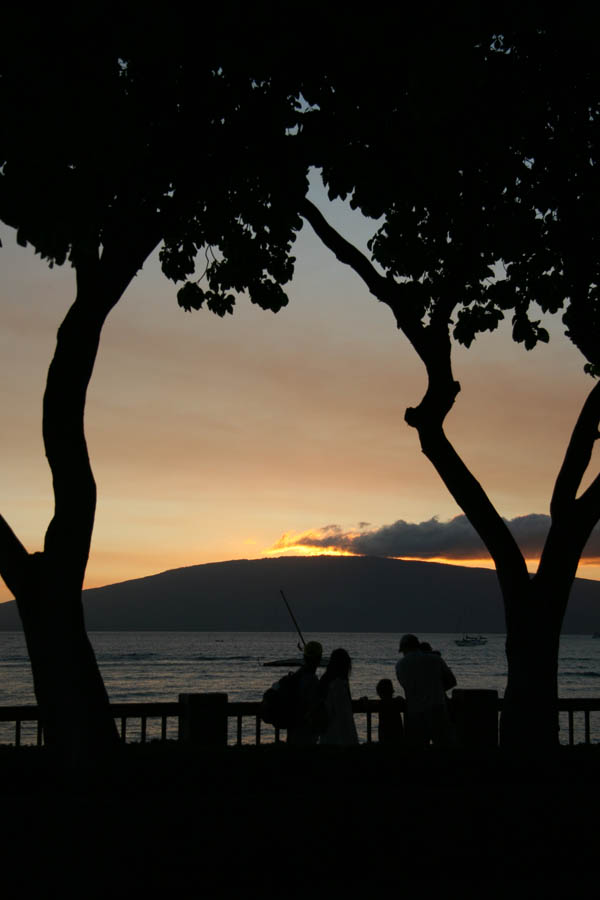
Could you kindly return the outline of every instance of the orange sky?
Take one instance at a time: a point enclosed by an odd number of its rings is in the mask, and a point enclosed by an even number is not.
[[[424,373],[410,346],[396,330],[389,309],[373,300],[357,277],[343,269],[305,226],[296,245],[297,267],[289,306],[276,315],[257,309],[242,297],[233,317],[220,319],[207,311],[186,315],[176,304],[176,287],[161,275],[156,257],[147,264],[108,320],[89,394],[86,420],[91,458],[98,484],[99,501],[87,586],[94,586],[203,562],[266,555],[286,532],[303,533],[334,524],[349,532],[366,522],[373,530],[401,519],[417,523],[437,516],[444,522],[460,512],[419,449],[416,433],[403,423],[404,409],[418,402],[424,387]],[[561,336],[530,353],[513,344],[506,329],[480,338],[470,351],[457,350],[455,371],[463,390],[448,420],[448,433],[506,518],[547,512],[551,489],[575,416],[591,384],[577,352]],[[17,247],[11,232],[2,228],[0,391],[2,395],[1,511],[29,550],[40,549],[52,509],[50,482],[41,440],[41,400],[57,328],[74,295],[74,274],[67,268],[50,270],[30,250]],[[370,230],[338,204],[327,214],[352,238],[364,242]],[[581,576],[600,578],[599,566],[582,567]],[[0,599],[10,597],[2,586]]]

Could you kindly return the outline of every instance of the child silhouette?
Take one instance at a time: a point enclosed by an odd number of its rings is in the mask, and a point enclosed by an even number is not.
[[[376,687],[376,691],[381,701],[379,712],[378,739],[380,743],[399,743],[403,741],[404,731],[401,710],[404,704],[401,698],[394,698],[394,687],[391,679],[385,678],[379,681]]]

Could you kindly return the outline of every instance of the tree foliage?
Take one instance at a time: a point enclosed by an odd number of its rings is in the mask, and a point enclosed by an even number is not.
[[[4,122],[0,147],[0,218],[16,229],[18,243],[31,245],[51,265],[98,255],[114,239],[125,243],[137,231],[152,230],[162,244],[160,259],[165,275],[177,283],[195,277],[197,257],[201,259],[200,288],[189,287],[179,296],[183,307],[201,305],[205,296],[207,306],[219,315],[232,311],[235,293],[247,290],[252,301],[275,312],[288,301],[282,287],[294,272],[290,247],[300,223],[296,203],[274,203],[282,192],[304,191],[304,179],[286,180],[287,128],[294,123],[293,89],[282,80],[275,96],[264,73],[266,46],[254,46],[234,33],[233,16],[245,18],[238,3],[224,3],[216,10],[195,13],[178,2],[160,11],[151,4],[61,4],[35,16],[14,6],[4,19],[0,91]],[[205,36],[199,53],[199,33]]]
[[[398,66],[349,80],[334,71],[310,94],[314,109],[305,117],[304,136],[313,149],[312,162],[321,169],[330,198],[349,199],[352,207],[383,222],[370,244],[372,258],[393,282],[402,312],[424,323],[448,305],[453,306],[452,335],[468,347],[480,332],[494,330],[507,315],[512,318],[513,338],[529,350],[548,338],[542,315],[561,311],[568,335],[585,357],[587,370],[596,375],[600,371],[598,215],[600,82],[594,43],[593,16],[578,19],[526,4],[518,14],[509,8],[474,16],[469,3],[453,6],[453,21],[444,18],[437,29],[416,20],[398,43]]]

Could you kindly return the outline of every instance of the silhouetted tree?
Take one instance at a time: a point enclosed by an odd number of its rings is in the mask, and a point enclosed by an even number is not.
[[[96,489],[83,430],[85,400],[104,321],[147,258],[161,244],[162,271],[176,281],[192,274],[199,251],[209,259],[204,288],[192,280],[179,291],[179,303],[187,309],[205,304],[220,316],[232,309],[235,291],[247,290],[252,301],[275,312],[288,301],[281,287],[292,274],[293,262],[288,253],[299,221],[296,201],[283,209],[272,202],[283,190],[286,127],[292,122],[288,94],[281,83],[277,97],[268,91],[265,75],[266,46],[249,42],[250,27],[269,11],[234,3],[219,4],[219,11],[200,10],[196,13],[176,2],[165,8],[129,3],[54,4],[44,9],[15,5],[4,11],[0,39],[0,104],[3,128],[0,143],[0,218],[16,230],[18,243],[31,246],[51,265],[69,263],[76,271],[77,295],[58,332],[56,350],[49,369],[43,405],[43,439],[53,481],[55,505],[42,553],[29,553],[4,519],[0,518],[0,573],[15,597],[23,624],[46,742],[62,756],[80,759],[116,745],[117,737],[102,679],[85,630],[81,594],[94,523]]]
[[[557,742],[557,661],[561,625],[581,553],[600,514],[600,475],[578,496],[600,424],[600,385],[593,386],[575,425],[550,503],[551,525],[536,575],[529,576],[523,555],[504,520],[444,432],[444,422],[461,388],[452,371],[452,341],[469,346],[479,332],[495,329],[507,313],[512,316],[513,338],[529,350],[549,338],[540,315],[562,312],[567,335],[583,353],[589,374],[600,375],[599,245],[600,85],[593,20],[524,4],[518,15],[508,15],[510,4],[474,14],[471,4],[456,5],[412,31],[396,33],[396,63],[383,51],[375,72],[331,67],[328,77],[305,92],[313,108],[303,116],[299,131],[312,163],[320,168],[331,198],[350,198],[351,207],[383,222],[369,245],[371,259],[346,240],[307,199],[300,211],[331,251],[362,278],[372,294],[391,309],[396,322],[425,365],[429,385],[419,405],[406,411],[405,421],[417,430],[423,451],[477,531],[495,562],[506,613],[508,675],[501,726],[503,746],[548,746]]]
[[[292,276],[291,245],[301,212],[340,260],[354,268],[377,298],[386,303],[427,368],[429,386],[421,404],[405,413],[425,452],[479,533],[496,563],[506,609],[509,672],[502,732],[504,743],[556,741],[556,679],[559,632],[568,594],[585,541],[600,514],[600,481],[576,497],[599,428],[600,395],[594,387],[577,423],[551,500],[552,525],[537,574],[530,579],[522,554],[504,522],[444,434],[443,423],[460,389],[451,368],[452,338],[466,344],[512,312],[514,337],[529,349],[549,336],[532,312],[533,302],[548,314],[563,309],[568,335],[585,355],[590,374],[598,374],[597,175],[598,78],[588,36],[528,4],[483,11],[480,4],[423,4],[395,26],[392,10],[359,19],[307,2],[291,28],[277,4],[223,2],[216,11],[194,13],[175,2],[155,14],[148,4],[58,4],[35,16],[14,6],[3,13],[0,72],[0,217],[52,265],[70,262],[77,274],[77,297],[60,328],[44,396],[43,437],[53,478],[55,509],[41,554],[29,554],[5,521],[0,518],[0,573],[15,595],[22,618],[47,742],[62,752],[77,756],[115,745],[116,737],[104,687],[84,627],[81,592],[93,527],[96,491],[82,426],[85,398],[104,321],[148,256],[162,243],[161,263],[166,276],[185,283],[177,295],[184,309],[207,307],[221,316],[233,309],[235,293],[244,290],[263,308],[276,311],[287,301],[281,286]],[[320,166],[331,197],[350,197],[353,207],[384,221],[371,244],[372,261],[335,231],[304,195],[309,164]],[[205,254],[204,280],[194,278],[197,254]]]

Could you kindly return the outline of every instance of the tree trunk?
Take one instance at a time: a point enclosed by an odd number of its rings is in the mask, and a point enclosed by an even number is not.
[[[558,657],[562,616],[560,610],[567,606],[554,601],[558,598],[546,596],[537,581],[533,579],[519,596],[505,596],[506,620],[507,627],[506,650],[508,674],[500,723],[500,743],[502,748],[521,753],[532,753],[556,747],[559,739],[559,726],[557,705],[558,693]]]
[[[109,700],[85,627],[80,591],[70,591],[65,579],[50,574],[42,553],[29,557],[30,576],[25,592],[16,598],[31,664],[35,691],[46,746],[62,765],[88,765],[120,746],[114,719],[110,711]]]
[[[592,388],[577,421],[555,485],[551,506],[551,527],[535,578],[529,577],[524,556],[503,519],[444,433],[444,422],[461,388],[452,375],[451,338],[455,305],[453,290],[444,298],[432,298],[427,323],[422,320],[419,308],[406,301],[405,286],[377,271],[367,257],[330,226],[312,202],[305,200],[301,212],[327,247],[361,277],[373,295],[390,307],[400,328],[411,343],[426,367],[428,380],[426,393],[417,407],[406,409],[405,422],[417,429],[422,449],[493,557],[504,601],[507,631],[506,652],[509,671],[500,728],[501,746],[522,751],[554,747],[558,742],[557,675],[560,632],[570,590],[582,552],[592,530],[600,518],[600,474],[578,498],[577,494],[600,433],[600,381]]]
[[[63,764],[88,764],[120,744],[109,701],[91,644],[86,634],[82,602],[82,588],[91,542],[96,507],[96,487],[89,459],[84,428],[84,415],[87,389],[93,371],[102,328],[107,316],[158,241],[157,235],[143,234],[124,240],[107,241],[101,257],[94,248],[83,246],[72,254],[77,274],[77,296],[58,331],[56,350],[49,369],[43,407],[43,435],[46,454],[52,475],[55,504],[53,517],[47,529],[43,553],[29,554],[5,521],[0,516],[0,573],[17,600],[31,663],[35,690],[46,745]]]

